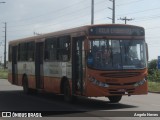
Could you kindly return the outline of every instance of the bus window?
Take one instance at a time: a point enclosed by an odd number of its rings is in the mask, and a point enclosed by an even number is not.
[[[45,42],[45,55],[44,59],[50,61],[68,61],[70,58],[70,37],[66,36],[65,37],[55,38],[47,38]]]
[[[61,61],[69,61],[70,59],[70,37],[68,36],[63,36],[65,37],[60,37],[58,42],[59,42],[58,46],[59,44],[57,51],[58,59]]]
[[[33,61],[34,60],[34,56],[35,48],[34,50],[35,46],[35,43],[33,42],[28,42],[24,43],[20,43],[18,46],[18,61]]]
[[[34,56],[35,48],[34,50],[35,46],[35,42],[28,42],[27,45],[27,60],[29,61],[33,61],[34,60]]]
[[[18,46],[18,61],[27,61],[27,44],[25,43],[20,43]]]
[[[57,46],[57,38],[48,38],[47,40],[46,38],[45,45],[45,52],[44,55],[45,53],[44,59],[50,61],[56,60],[56,56]]]

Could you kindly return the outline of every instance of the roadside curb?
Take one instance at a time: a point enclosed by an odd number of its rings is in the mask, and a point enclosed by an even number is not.
[[[160,94],[160,92],[158,92],[148,91],[149,93],[153,93]]]

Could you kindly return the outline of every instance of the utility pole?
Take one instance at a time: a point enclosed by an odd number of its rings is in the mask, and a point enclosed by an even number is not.
[[[131,18],[129,19],[126,17],[118,19],[126,22],[125,23],[126,25],[128,20],[129,21],[135,20]]]
[[[7,29],[6,22],[4,23],[5,25],[5,39],[4,52],[4,70],[6,67],[6,31]],[[5,2],[0,2],[0,4],[3,3],[7,3]]]
[[[7,35],[7,23],[5,21],[4,25],[5,23],[5,28],[4,26],[5,30],[4,33],[5,31],[5,36],[4,49],[4,70],[6,67],[6,47]]]
[[[92,0],[91,3],[91,25],[95,24],[94,23],[94,0]]]
[[[108,7],[111,11],[112,9],[112,18],[107,17],[110,19],[112,19],[112,22],[114,25],[115,21],[115,0],[108,0],[112,2],[113,2],[113,7],[112,8]]]

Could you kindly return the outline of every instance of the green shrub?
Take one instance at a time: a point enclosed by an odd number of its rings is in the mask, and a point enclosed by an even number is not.
[[[7,79],[8,75],[8,71],[3,69],[0,69],[0,79]]]

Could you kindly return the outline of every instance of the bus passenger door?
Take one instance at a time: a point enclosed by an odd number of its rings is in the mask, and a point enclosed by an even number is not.
[[[17,46],[12,46],[12,83],[17,85],[18,83],[18,79],[17,66]]]
[[[83,69],[84,65],[83,67],[84,51],[84,37],[76,37],[72,38],[72,94],[78,93],[83,94]]]
[[[42,42],[37,42],[36,45],[35,60],[35,70],[36,84],[36,88],[39,89],[43,89],[44,87],[44,83],[43,79],[44,81],[43,74],[43,55],[44,43]]]

